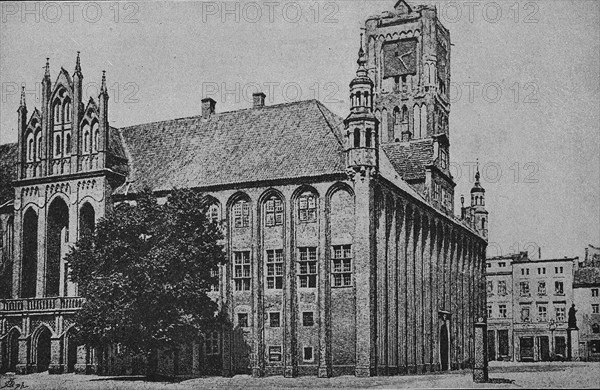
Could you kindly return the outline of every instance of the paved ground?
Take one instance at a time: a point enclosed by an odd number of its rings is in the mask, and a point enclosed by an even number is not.
[[[370,389],[423,388],[548,388],[600,388],[600,363],[512,363],[492,362],[490,368],[490,376],[492,383],[482,384],[473,384],[470,371],[461,371],[448,374],[439,374],[415,376],[381,377],[363,379],[352,377],[341,377],[326,379],[307,377],[289,379],[278,377],[256,379],[246,376],[237,376],[233,378],[200,378],[177,383],[165,382],[148,382],[139,377],[112,377],[86,376],[70,374],[64,375],[49,375],[45,373],[14,377],[14,384],[5,377],[0,377],[0,389],[21,389],[23,385],[31,389],[53,390],[57,389],[80,390],[90,389],[105,390],[137,389],[152,390],[158,389],[171,390],[208,389],[282,389],[295,388],[328,389],[337,388]]]

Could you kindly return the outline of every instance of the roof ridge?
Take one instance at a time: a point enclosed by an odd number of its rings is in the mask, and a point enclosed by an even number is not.
[[[170,122],[177,121],[189,120],[194,119],[202,119],[202,114],[191,116],[171,119],[161,120],[137,124],[121,127],[118,129],[123,130],[127,130],[136,127],[144,125],[153,125]],[[280,103],[268,106],[261,107],[260,110],[266,110],[288,106],[294,105],[303,104],[314,102],[321,103],[314,99],[308,99],[306,100],[301,100],[292,102],[288,102]],[[238,113],[243,112],[257,110],[257,109],[252,107],[243,108],[234,110],[220,112],[213,114],[217,117],[226,114]]]

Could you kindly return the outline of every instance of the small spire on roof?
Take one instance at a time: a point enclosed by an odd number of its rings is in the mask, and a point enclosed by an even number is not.
[[[106,81],[106,72],[104,69],[102,72],[101,93],[102,94],[103,94],[107,92]]]
[[[22,85],[21,97],[20,101],[20,105],[21,107],[25,107],[26,106],[25,93],[25,87],[26,86]]]
[[[475,184],[480,184],[480,176],[479,167],[479,163],[478,158],[476,164],[477,168],[475,178]]]
[[[50,77],[49,64],[49,58],[46,58],[45,73],[45,77]]]
[[[77,51],[76,63],[75,72],[77,73],[81,73],[80,56],[80,51]]]

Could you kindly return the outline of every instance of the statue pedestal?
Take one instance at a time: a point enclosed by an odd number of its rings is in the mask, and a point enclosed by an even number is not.
[[[476,383],[484,383],[488,381],[488,368],[487,345],[487,324],[481,320],[474,324],[474,346],[475,344],[474,353],[473,376],[473,381]]]
[[[567,328],[568,350],[568,359],[572,361],[580,361],[579,350],[579,333],[577,328]]]

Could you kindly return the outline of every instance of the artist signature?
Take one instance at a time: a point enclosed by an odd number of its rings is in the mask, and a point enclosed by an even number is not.
[[[13,378],[9,378],[5,383],[0,386],[0,389],[10,388],[13,389],[22,389],[29,388],[29,386],[25,385],[23,380],[21,383],[16,383],[14,379]]]

